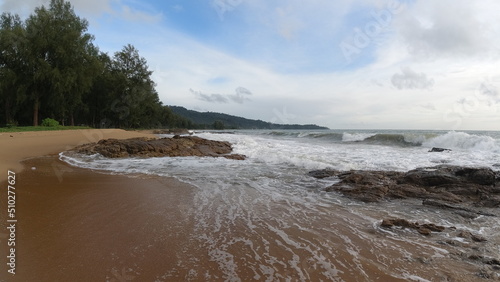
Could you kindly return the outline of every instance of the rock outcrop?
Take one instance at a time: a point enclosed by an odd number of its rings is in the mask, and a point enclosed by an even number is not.
[[[336,191],[353,198],[367,202],[377,202],[385,199],[408,198],[418,198],[424,200],[424,204],[446,208],[455,209],[468,216],[483,214],[473,208],[480,207],[493,208],[500,207],[500,178],[498,173],[488,168],[474,168],[455,166],[441,165],[436,167],[418,168],[407,172],[381,171],[347,171],[325,170],[313,171],[308,174],[317,178],[336,177],[340,181],[325,189],[328,191]]]
[[[444,151],[448,152],[453,150],[445,148],[434,147],[427,152],[446,152]]]
[[[356,170],[348,171],[326,170],[313,171],[308,174],[317,178],[331,178],[335,183],[326,188],[328,192],[335,191],[352,198],[366,202],[376,202],[388,200],[411,198],[422,199],[422,206],[416,205],[412,208],[433,210],[450,215],[445,222],[450,226],[442,226],[428,222],[420,223],[402,218],[384,218],[378,226],[382,229],[389,229],[404,236],[411,236],[412,232],[406,230],[413,230],[423,235],[426,239],[445,246],[449,251],[449,258],[475,263],[480,267],[477,274],[480,278],[499,279],[500,261],[496,247],[496,237],[484,237],[487,233],[476,233],[472,228],[463,228],[464,223],[469,222],[477,223],[480,217],[500,217],[500,172],[485,168],[477,168],[443,165],[433,167],[419,168],[406,172],[384,171],[360,171]],[[391,217],[402,214],[389,212]],[[422,262],[428,262],[427,258],[422,258]],[[409,241],[416,237],[406,237]]]
[[[407,220],[398,218],[396,219],[384,219],[381,224],[380,226],[386,228],[391,228],[395,226],[417,230],[420,234],[426,235],[430,235],[432,231],[433,232],[441,232],[445,230],[445,227],[430,223],[422,224],[418,224],[420,223],[416,222],[413,223]]]
[[[193,134],[190,130],[182,128],[177,128],[179,129],[159,129],[153,130],[153,134],[165,134],[182,135],[191,135]]]
[[[109,158],[138,157],[180,157],[187,156],[210,157],[221,157],[238,160],[244,160],[245,156],[237,154],[230,154],[232,151],[232,145],[228,142],[209,140],[193,136],[179,136],[177,135],[172,138],[163,138],[159,139],[149,138],[134,138],[121,140],[115,139],[107,139],[94,143],[87,144],[74,148],[73,151],[85,154],[100,154]]]

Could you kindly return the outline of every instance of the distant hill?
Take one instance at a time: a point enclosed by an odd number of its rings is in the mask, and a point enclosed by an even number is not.
[[[311,124],[302,125],[296,124],[276,124],[259,120],[254,120],[220,113],[210,112],[200,112],[186,109],[186,108],[178,106],[168,106],[174,113],[190,120],[200,128],[229,129],[292,129],[315,130],[323,130],[329,128]]]

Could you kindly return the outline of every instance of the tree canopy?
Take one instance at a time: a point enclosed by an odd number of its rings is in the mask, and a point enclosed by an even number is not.
[[[51,0],[49,5],[37,7],[29,17],[23,21],[18,14],[4,13],[0,16],[0,109],[4,112],[0,117],[0,124],[38,125],[41,119],[52,118],[63,124],[84,124],[96,127],[147,128],[154,127],[176,127],[180,125],[190,125],[189,121],[178,116],[160,102],[147,62],[131,44],[126,45],[112,57],[100,51],[94,43],[94,36],[88,33],[88,21],[78,16],[69,2],[62,0]]]

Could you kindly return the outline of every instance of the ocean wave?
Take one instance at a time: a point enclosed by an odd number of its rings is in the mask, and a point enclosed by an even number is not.
[[[403,147],[414,146],[420,146],[430,138],[437,136],[436,134],[422,133],[394,133],[360,132],[333,132],[329,131],[325,132],[297,132],[275,131],[267,132],[264,135],[279,137],[285,137],[307,139],[313,139],[330,143],[357,143]]]
[[[344,142],[360,142],[377,134],[375,133],[349,133],[345,132],[347,133],[343,133],[342,140]]]
[[[353,142],[365,144],[381,145],[390,146],[403,147],[420,146],[430,138],[434,137],[434,134],[422,133],[344,133],[341,141],[351,143]]]
[[[272,136],[279,139],[283,138],[290,139],[300,139],[305,141],[309,139],[315,140],[321,143],[335,143],[342,144],[379,145],[393,147],[420,147],[429,148],[436,147],[462,150],[500,152],[500,135],[494,133],[482,132],[457,132],[453,131],[449,132],[443,131],[403,131],[399,132],[381,131],[339,131],[273,131],[261,133],[265,136]]]
[[[306,137],[318,139],[324,139],[334,141],[341,141],[343,136],[343,134],[334,132],[325,132],[327,133],[319,132],[307,132],[309,133],[304,133],[300,136],[302,137]]]
[[[323,141],[330,143],[358,144],[375,145],[380,145],[392,147],[422,147],[429,148],[436,147],[467,150],[480,151],[500,152],[500,140],[488,135],[479,133],[453,132],[397,132],[393,133],[389,132],[358,132],[352,131],[350,132],[300,132],[288,133],[290,137],[295,137],[303,139],[313,139]]]
[[[274,136],[284,136],[297,137],[301,134],[300,132],[290,131],[265,131],[261,134],[263,135]]]
[[[452,131],[447,133],[428,140],[421,145],[428,147],[439,147],[453,149],[457,149],[479,151],[500,152],[500,140],[494,138],[490,136],[482,135],[471,134],[463,132],[456,132]]]
[[[307,131],[272,131],[268,132],[265,132],[261,134],[267,136],[286,137],[301,138],[308,139],[306,138],[317,139],[321,139],[333,141],[342,141],[343,135],[342,133],[325,131],[327,132]]]

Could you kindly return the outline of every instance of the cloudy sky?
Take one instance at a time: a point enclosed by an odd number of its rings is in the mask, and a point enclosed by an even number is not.
[[[179,105],[195,110],[220,112],[279,123],[314,123],[336,129],[389,129],[500,130],[500,20],[498,16],[500,1],[496,0],[318,0],[310,1],[288,0],[172,0],[164,1],[142,0],[70,0],[78,14],[90,21],[89,32],[96,36],[95,44],[111,55],[129,43],[135,46],[148,61],[161,99],[166,105]],[[35,7],[50,2],[42,0],[0,0],[0,11],[8,11],[27,16]]]

